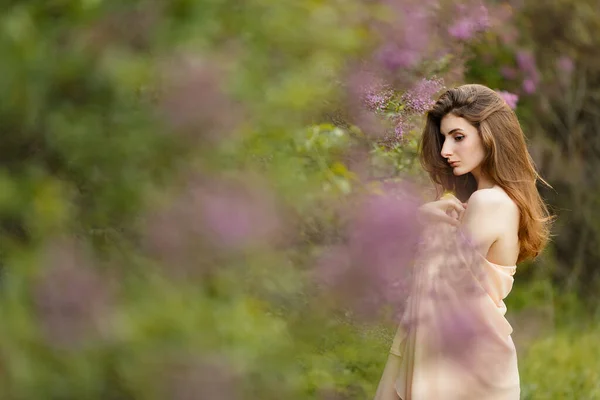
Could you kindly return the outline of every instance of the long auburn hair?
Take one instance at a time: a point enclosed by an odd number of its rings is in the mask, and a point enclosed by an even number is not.
[[[552,188],[538,173],[526,145],[526,140],[515,113],[495,91],[485,86],[477,84],[468,84],[451,89],[442,94],[427,114],[425,127],[419,144],[420,163],[438,188],[438,199],[442,191],[453,191],[460,200],[465,202],[477,188],[477,183],[471,173],[455,176],[446,160],[441,156],[442,136],[440,129],[441,119],[449,113],[463,118],[476,128],[482,140],[486,155],[481,165],[482,173],[489,177],[506,192],[517,205],[520,211],[519,236],[520,250],[517,262],[536,258],[546,245],[550,236],[550,227],[555,217],[550,215],[547,206],[541,197],[536,186],[537,180]]]

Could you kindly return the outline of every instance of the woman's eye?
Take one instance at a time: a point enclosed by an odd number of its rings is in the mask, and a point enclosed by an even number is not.
[[[457,141],[461,141],[464,137],[465,136],[455,136],[455,140]]]

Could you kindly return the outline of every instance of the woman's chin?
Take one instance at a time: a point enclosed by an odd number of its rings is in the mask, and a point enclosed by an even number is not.
[[[460,176],[465,174],[466,173],[463,169],[459,167],[455,167],[454,169],[453,167],[453,174],[456,176]]]

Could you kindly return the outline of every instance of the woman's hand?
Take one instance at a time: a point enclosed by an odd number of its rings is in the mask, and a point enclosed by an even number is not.
[[[462,202],[452,194],[446,194],[439,200],[427,203],[419,207],[419,214],[418,216],[421,221],[432,221],[445,222],[455,226],[459,226],[467,204]]]

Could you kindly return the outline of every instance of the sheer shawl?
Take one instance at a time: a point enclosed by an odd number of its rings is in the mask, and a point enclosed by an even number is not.
[[[512,327],[505,318],[506,307],[503,301],[512,288],[516,266],[503,266],[492,263],[479,253],[465,232],[447,224],[433,224],[424,229],[415,261],[410,276],[410,292],[375,398],[377,400],[413,400],[454,399],[519,400],[520,389],[516,350],[511,337]]]

